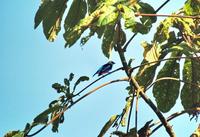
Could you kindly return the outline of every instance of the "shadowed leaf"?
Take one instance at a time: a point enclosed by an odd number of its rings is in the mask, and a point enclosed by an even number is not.
[[[175,104],[179,94],[180,83],[179,81],[169,80],[162,80],[157,82],[156,82],[153,88],[153,94],[156,100],[158,108],[163,112],[168,112]],[[179,62],[176,61],[178,60],[168,60],[163,67],[159,72],[157,76],[157,79],[159,79],[163,77],[170,77],[179,79],[180,75],[179,68]],[[178,53],[172,53],[171,57],[175,57],[180,54]]]
[[[184,108],[185,109],[189,109],[187,108],[195,107],[193,106],[200,103],[200,74],[199,67],[200,69],[200,63],[198,59],[187,59],[184,64],[183,75],[183,79],[184,81],[192,83],[192,84],[186,83],[184,84],[182,89],[181,92],[181,102]],[[193,83],[195,85],[192,85]],[[198,85],[199,87],[197,87]]]
[[[103,37],[102,46],[102,51],[104,55],[108,58],[110,57],[112,50],[116,42],[114,38],[115,34],[115,31],[114,26],[107,26],[104,33]]]
[[[62,17],[66,8],[66,0],[44,0],[46,1],[42,1],[42,3],[37,12],[35,16],[35,28],[37,28],[40,23],[43,22],[43,30],[46,37],[49,41],[53,41],[55,40],[57,35],[61,28],[60,26],[61,24]]]
[[[84,0],[73,0],[72,4],[67,15],[65,19],[65,23],[64,25],[65,29],[65,33],[68,33],[75,25],[79,23],[80,20],[84,18],[86,13],[87,13],[87,8],[86,1]]]
[[[48,121],[48,116],[49,114],[62,108],[61,106],[57,105],[56,105],[52,107],[47,109],[41,113],[36,117],[35,117],[33,121],[35,122],[33,123],[40,124],[46,124]]]
[[[24,132],[22,132],[18,130],[19,131],[10,131],[3,136],[5,137],[24,137]]]
[[[89,80],[89,77],[85,76],[82,76],[75,82],[73,90],[74,92],[78,84],[80,84],[80,82],[87,81]]]

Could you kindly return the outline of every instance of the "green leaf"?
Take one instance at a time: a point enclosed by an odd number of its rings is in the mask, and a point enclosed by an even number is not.
[[[171,80],[162,80],[157,82],[156,82],[153,88],[153,94],[156,100],[158,108],[163,112],[168,112],[175,104],[179,94],[180,83],[179,81]],[[179,62],[176,61],[178,60],[168,60],[163,67],[159,72],[156,79],[158,80],[159,79],[165,77],[170,77],[179,79],[180,75],[179,68]],[[176,53],[172,53],[171,57],[181,56],[177,52]]]
[[[88,16],[84,17],[86,18],[81,19],[79,23],[71,29],[69,30],[71,31],[65,31],[64,35],[63,35],[66,41],[65,47],[71,47],[80,37],[83,32],[91,26],[92,26],[92,25],[99,17],[102,13],[104,9],[102,8],[98,8],[98,9],[93,12],[93,13]]]
[[[154,36],[154,41],[161,43],[168,39],[170,36],[169,29],[173,24],[173,18],[166,18],[165,20],[161,22],[159,26],[157,27],[157,31]]]
[[[148,65],[144,65],[140,67],[135,77],[138,82],[140,86],[146,87],[151,84],[154,78],[155,74],[158,64],[158,63],[154,65],[149,67]],[[144,59],[141,64],[141,65],[147,63],[149,63]]]
[[[24,137],[24,132],[22,132],[18,130],[19,131],[10,131],[3,136],[5,137]]]
[[[42,1],[42,3],[37,12],[35,18],[35,28],[37,28],[40,23],[43,22],[43,30],[46,37],[49,41],[53,41],[55,40],[57,35],[61,28],[60,26],[61,24],[62,17],[66,8],[66,0],[44,0],[46,1]]]
[[[104,55],[108,58],[110,57],[111,53],[113,48],[116,43],[115,38],[114,40],[115,35],[115,31],[114,26],[107,26],[104,33],[102,43],[102,51]]]
[[[70,73],[69,77],[69,81],[72,81],[74,77],[74,74],[72,73]]]
[[[119,14],[116,7],[112,6],[105,6],[104,9],[103,14],[101,14],[97,22],[97,26],[100,26],[98,27],[106,25],[110,25],[116,22],[117,19]]]
[[[186,56],[190,56],[195,55],[193,54],[197,52],[198,51],[193,48],[194,47],[190,47],[185,43],[181,43],[181,44],[174,46],[170,47],[168,50],[168,52],[181,51],[181,53],[185,54]]]
[[[146,34],[150,31],[150,27],[142,24],[138,22],[135,22],[134,26],[132,28],[132,32],[144,34]]]
[[[57,92],[58,93],[65,92],[65,86],[62,86],[62,85],[58,83],[54,83],[53,85],[52,83],[52,88],[54,88]],[[64,82],[67,82],[65,78]]]
[[[200,1],[198,0],[187,0],[185,4],[183,10],[184,8],[185,13],[188,15],[199,15],[200,13]]]
[[[66,33],[70,32],[73,27],[77,24],[78,24],[80,20],[84,18],[87,12],[87,5],[85,0],[73,0],[73,1],[70,8],[68,13],[65,19],[65,23],[64,25],[65,29],[65,33]]]
[[[30,123],[27,123],[25,127],[24,132],[27,133],[33,126],[32,127]]]
[[[87,81],[89,80],[89,77],[85,76],[82,76],[75,82],[73,90],[74,92],[78,84],[80,84],[80,82]]]
[[[183,88],[181,90],[181,101],[184,108],[185,109],[187,109],[193,107],[197,104],[200,103],[200,71],[199,72],[200,64],[199,59],[187,59],[184,64],[183,75],[183,80],[189,83],[184,83]],[[193,84],[188,84],[191,83]],[[197,87],[198,85],[199,87]]]
[[[118,115],[113,115],[110,119],[104,126],[101,130],[98,136],[99,137],[103,137],[104,135],[107,131],[112,125],[115,121],[117,119]]]
[[[11,137],[24,137],[24,131],[23,133],[22,131],[18,133]]]
[[[97,1],[95,0],[87,0],[88,8],[88,13],[90,14],[95,10],[97,5]]]
[[[52,107],[47,109],[41,113],[36,117],[34,119],[34,123],[39,124],[46,124],[48,121],[48,116],[49,114],[62,108],[61,106],[57,105],[56,105]]]
[[[121,4],[119,4],[118,7],[119,10],[121,11],[122,17],[125,21],[125,28],[132,28],[135,24],[135,15],[134,11],[130,8]]]
[[[59,122],[60,124],[60,118],[55,119],[52,123],[52,132],[58,132]],[[52,113],[51,118],[51,119],[55,117],[59,112],[60,111],[56,111]]]
[[[140,2],[138,3],[140,6],[139,12],[142,13],[151,14],[155,14],[155,11],[153,7],[147,3]],[[156,17],[150,17],[142,16],[144,17],[140,18],[141,22],[145,25],[147,26],[151,26],[153,22],[154,23],[155,23],[157,19]]]
[[[137,133],[136,128],[131,128],[129,132],[127,133],[121,132],[123,131],[118,131],[118,130],[113,132],[112,135],[114,135],[120,137],[138,137]],[[143,137],[145,136],[140,136]]]

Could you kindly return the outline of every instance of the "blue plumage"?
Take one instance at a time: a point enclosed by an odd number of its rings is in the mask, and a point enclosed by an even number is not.
[[[112,61],[109,61],[109,62],[100,67],[97,71],[93,76],[95,76],[97,73],[99,77],[100,76],[104,74],[109,72],[112,68],[113,64],[116,64]]]

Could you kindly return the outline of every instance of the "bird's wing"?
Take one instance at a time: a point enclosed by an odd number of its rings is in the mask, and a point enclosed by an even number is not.
[[[103,65],[99,72],[98,71],[99,75],[101,75],[110,71],[112,67],[112,65],[110,64],[105,64],[107,65]]]
[[[99,74],[104,66],[104,65],[100,67],[93,76],[93,77],[97,74]]]

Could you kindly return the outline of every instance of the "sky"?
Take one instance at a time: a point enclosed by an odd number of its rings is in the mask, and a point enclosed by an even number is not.
[[[81,47],[78,41],[71,49],[65,49],[64,46],[65,42],[62,36],[63,30],[60,32],[56,41],[52,43],[47,41],[43,34],[41,25],[38,29],[34,30],[34,16],[40,4],[40,0],[29,1],[25,0],[9,1],[11,0],[1,0],[1,11],[0,16],[1,20],[0,24],[1,28],[0,38],[1,42],[0,49],[1,52],[0,57],[0,76],[1,80],[0,85],[1,92],[0,101],[0,106],[1,110],[0,117],[0,136],[11,130],[23,130],[27,122],[31,122],[39,113],[46,109],[51,101],[58,98],[59,96],[51,87],[52,84],[56,82],[63,83],[63,79],[73,72],[76,78],[83,75],[89,76],[91,81],[95,80],[97,77],[92,78],[92,76],[99,66],[108,61],[108,59],[104,57],[101,51],[101,42],[93,37],[85,46]],[[104,124],[112,115],[121,113],[124,106],[125,99],[128,93],[124,90],[128,83],[123,83],[121,84],[114,84],[104,88],[95,93],[73,107],[65,113],[65,122],[60,127],[58,133],[51,133],[51,127],[49,127],[35,137],[42,137],[46,136],[51,137],[82,137],[96,137]],[[184,115],[169,123],[172,124],[177,136],[186,137],[190,135],[199,124],[194,121],[189,121],[188,115]],[[139,65],[141,58],[141,56],[137,50],[142,50],[139,44],[141,40],[151,41],[152,36],[150,35],[144,36],[138,35],[131,44],[135,46],[130,47],[127,53],[127,57],[135,58],[134,65]],[[145,122],[152,119],[157,120],[156,116],[149,107],[145,104],[143,100],[139,100],[139,128],[143,126]],[[169,14],[183,5],[184,1],[170,1],[168,4],[160,13]],[[122,72],[117,72],[94,85],[88,91],[103,83],[111,80],[114,78],[120,78],[126,75]],[[159,137],[157,136],[167,137],[167,135],[164,128],[160,128],[152,137]],[[117,63],[113,68],[117,68],[121,66],[119,58],[115,52],[110,58]],[[179,100],[176,106],[171,111],[171,113],[182,109],[182,107]],[[165,0],[161,0],[158,2],[151,2],[156,9]],[[80,89],[89,83],[86,82],[78,87]],[[154,100],[150,90],[147,94]],[[165,116],[169,116],[171,114],[166,112]]]

